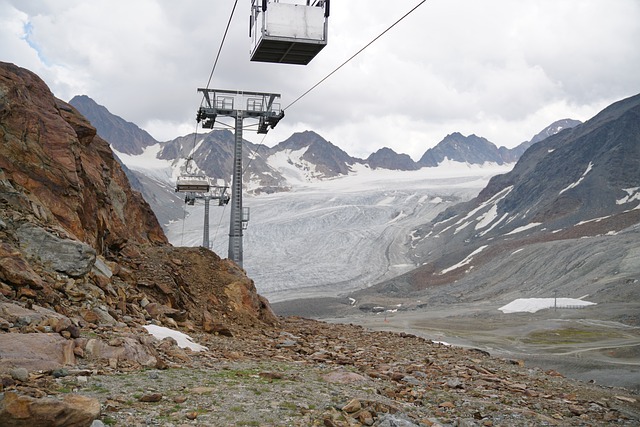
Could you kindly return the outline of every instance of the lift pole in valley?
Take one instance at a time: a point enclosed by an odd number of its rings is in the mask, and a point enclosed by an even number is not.
[[[234,154],[231,191],[231,206],[229,235],[228,258],[234,261],[241,267],[243,266],[243,231],[247,226],[249,218],[249,211],[242,206],[243,175],[242,156],[243,127],[244,119],[258,119],[257,133],[267,134],[269,128],[274,128],[280,120],[284,117],[284,113],[274,101],[280,98],[279,94],[198,88],[198,92],[202,92],[204,97],[203,104],[198,111],[197,116],[198,122],[203,121],[202,128],[214,129],[217,117],[232,117],[235,121]]]

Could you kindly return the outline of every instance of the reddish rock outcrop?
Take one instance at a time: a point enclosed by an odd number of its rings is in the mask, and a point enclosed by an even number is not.
[[[97,135],[95,128],[70,105],[54,97],[44,82],[36,75],[15,65],[0,62],[0,309],[0,341],[5,343],[0,373],[15,367],[49,370],[78,363],[76,358],[114,365],[151,366],[164,364],[155,356],[155,344],[139,326],[153,321],[171,327],[191,330],[206,329],[209,333],[233,336],[234,328],[250,328],[276,324],[277,320],[267,301],[257,294],[254,284],[238,266],[203,248],[175,248],[170,245],[149,206],[131,186],[107,143]],[[22,345],[11,347],[7,344],[18,340]],[[162,354],[178,353],[171,347]],[[60,313],[61,320],[49,313]]]
[[[132,191],[124,173],[114,158],[108,143],[96,135],[96,129],[70,105],[54,97],[44,82],[35,74],[11,64],[0,63],[0,164],[9,184],[18,192],[25,195],[33,215],[44,224],[59,225],[73,237],[92,246],[101,254],[108,250],[118,250],[124,243],[166,243],[167,240],[150,208],[139,193]]]

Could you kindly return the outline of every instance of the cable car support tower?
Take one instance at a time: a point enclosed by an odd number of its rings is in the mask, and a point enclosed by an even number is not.
[[[191,172],[191,163],[194,159],[190,156],[186,162],[184,174],[180,175],[177,179],[175,191],[185,193],[185,204],[190,205],[194,205],[197,199],[203,199],[205,203],[205,207],[203,233],[203,240],[202,247],[209,248],[209,211],[210,199],[218,200],[218,206],[225,206],[229,201],[230,197],[226,194],[227,186],[212,185],[211,181],[206,175]]]
[[[202,123],[203,128],[213,129],[218,117],[230,117],[234,119],[235,123],[234,154],[231,191],[231,204],[229,238],[228,257],[242,267],[243,263],[243,231],[246,227],[249,219],[248,210],[243,209],[242,198],[243,180],[242,152],[243,130],[244,119],[258,119],[257,133],[266,134],[270,128],[274,128],[284,116],[279,104],[274,102],[280,98],[280,94],[257,92],[234,91],[217,89],[199,88],[198,92],[203,92],[203,103],[197,113],[197,121]]]

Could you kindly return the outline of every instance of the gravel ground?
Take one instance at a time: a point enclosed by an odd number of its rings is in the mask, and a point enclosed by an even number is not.
[[[106,425],[127,426],[371,426],[539,426],[543,425],[584,426],[616,425],[635,426],[640,424],[639,396],[626,390],[602,387],[565,378],[557,372],[528,367],[523,361],[495,358],[480,350],[455,348],[403,333],[374,332],[355,325],[333,324],[297,318],[286,318],[276,328],[239,330],[231,337],[207,334],[193,334],[196,340],[210,349],[199,354],[174,350],[163,342],[161,346],[170,355],[167,369],[129,370],[114,366],[105,366],[92,375],[69,375],[55,379],[49,392],[56,394],[73,392],[97,398],[102,406],[101,422]]]

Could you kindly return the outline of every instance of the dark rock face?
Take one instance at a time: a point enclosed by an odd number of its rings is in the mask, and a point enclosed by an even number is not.
[[[505,163],[496,146],[484,138],[473,135],[466,137],[457,132],[447,136],[435,147],[427,151],[418,162],[421,166],[435,167],[447,159],[459,162],[466,162],[474,164],[481,164],[487,162],[493,162],[499,164]]]
[[[98,104],[86,95],[82,95],[73,97],[68,103],[76,108],[83,116],[87,118],[96,129],[98,134],[104,139],[110,142],[114,149],[121,153],[136,155],[142,153],[145,147],[157,144],[157,141],[145,131],[134,124],[123,119],[109,112],[105,107]]]
[[[415,162],[407,154],[399,154],[388,148],[383,148],[372,154],[366,159],[366,163],[373,169],[383,168],[393,170],[416,170],[420,169],[420,165]]]
[[[528,148],[537,143],[564,130],[572,128],[582,123],[581,121],[570,119],[563,119],[555,122],[548,126],[536,135],[529,141],[524,142],[512,149],[508,149],[505,147],[500,147],[499,150],[500,154],[505,162],[512,163],[516,162],[524,153]]]
[[[624,190],[640,186],[640,96],[635,96],[612,105],[584,124],[554,135],[531,147],[522,157],[512,172],[494,178],[479,196],[479,200],[485,200],[503,190],[509,185],[514,185],[513,190],[504,199],[503,204],[498,206],[498,213],[509,212],[528,212],[532,222],[542,222],[550,226],[564,227],[597,217],[621,213],[630,207],[617,202],[629,194]]]

